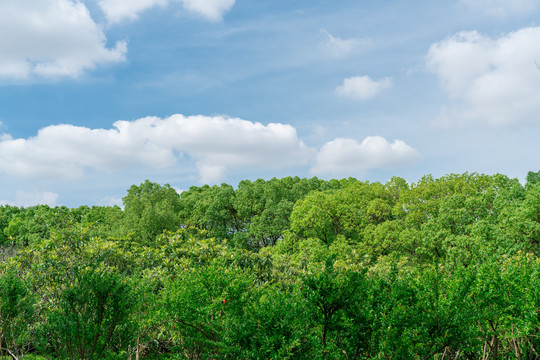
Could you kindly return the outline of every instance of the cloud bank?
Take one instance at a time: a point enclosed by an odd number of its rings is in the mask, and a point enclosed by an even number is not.
[[[181,157],[196,160],[202,182],[213,182],[223,177],[228,167],[248,167],[279,168],[306,164],[311,151],[297,136],[296,129],[289,125],[279,124],[264,125],[235,118],[174,115],[164,119],[149,117],[133,121],[117,121],[111,129],[93,129],[70,125],[54,125],[41,129],[35,137],[24,139],[14,139],[5,134],[0,141],[0,170],[6,174],[27,178],[81,178],[86,168],[112,172],[134,165],[140,165],[159,169],[175,167]]]
[[[111,48],[107,47],[105,36],[99,25],[94,22],[84,4],[78,1],[66,0],[19,0],[0,2],[0,78],[25,79],[33,76],[44,77],[79,77],[83,71],[94,68],[99,65],[124,61],[127,50],[126,42],[121,41]]]
[[[290,125],[275,123],[265,125],[240,119],[220,116],[186,116],[178,114],[166,118],[148,117],[132,121],[118,121],[109,129],[93,129],[65,124],[49,126],[39,130],[36,136],[25,139],[15,139],[8,135],[0,136],[0,172],[13,177],[32,179],[77,179],[83,177],[87,169],[112,173],[134,166],[143,166],[149,169],[169,169],[180,166],[195,166],[201,183],[214,183],[224,180],[231,169],[259,169],[268,170],[312,166],[311,172],[316,175],[339,174],[360,175],[371,169],[388,168],[410,165],[419,158],[418,152],[402,141],[397,140],[391,144],[381,137],[369,137],[359,143],[352,139],[336,139],[325,144],[320,150],[306,146],[298,136],[295,128]]]
[[[338,138],[325,144],[320,150],[317,155],[311,173],[315,175],[352,176],[363,177],[368,170],[377,169],[391,169],[403,166],[410,166],[419,161],[421,157],[419,153],[414,149],[401,140],[396,140],[392,143],[379,136],[367,137],[360,143],[353,139]]]
[[[527,27],[497,38],[488,37],[475,31],[459,33],[431,46],[427,56],[427,68],[439,78],[442,89],[447,93],[450,103],[442,112],[439,123],[448,126],[472,123],[482,123],[494,126],[505,126],[523,122],[540,120],[540,71],[537,66],[540,62],[540,27]]]

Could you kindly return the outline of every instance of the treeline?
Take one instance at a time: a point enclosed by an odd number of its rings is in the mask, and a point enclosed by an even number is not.
[[[123,200],[124,207],[0,207],[0,359],[472,359],[540,359],[540,172],[529,172],[525,186],[503,175],[455,174],[436,179],[428,175],[412,185],[397,177],[384,184],[363,182],[354,179],[330,180],[289,178],[240,182],[236,189],[229,185],[193,187],[179,194],[173,187],[148,182],[130,188]]]

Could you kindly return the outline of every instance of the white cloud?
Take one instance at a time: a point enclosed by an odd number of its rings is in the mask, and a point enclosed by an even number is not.
[[[369,76],[358,76],[344,79],[343,84],[336,88],[336,93],[341,96],[354,98],[361,100],[366,100],[375,97],[383,91],[393,86],[393,82],[391,78],[386,78],[376,81],[372,80]]]
[[[171,0],[100,0],[98,3],[110,23],[116,23],[125,20],[135,20],[141,12],[157,6],[166,6]]]
[[[70,0],[18,0],[0,2],[0,77],[16,79],[24,79],[32,76],[49,77],[78,77],[83,71],[94,68],[101,64],[124,61],[127,48],[126,43],[122,41],[117,43],[114,48],[107,48],[105,35],[100,27],[92,19],[85,5],[78,1]]]
[[[70,125],[53,125],[41,129],[35,137],[24,139],[14,139],[8,135],[0,136],[0,172],[11,177],[33,179],[77,179],[83,177],[87,170],[112,173],[126,170],[131,167],[145,167],[145,171],[166,170],[181,166],[191,166],[198,171],[200,183],[217,183],[224,180],[229,170],[247,168],[269,170],[301,167],[311,165],[312,174],[325,174],[355,176],[362,176],[365,171],[378,168],[386,169],[413,164],[419,157],[418,152],[399,139],[391,143],[380,137],[368,137],[359,143],[355,140],[338,138],[323,145],[319,152],[307,146],[299,139],[295,128],[289,125],[276,123],[265,125],[236,118],[196,116],[186,116],[177,114],[166,118],[148,117],[132,121],[118,121],[109,129],[94,129]]]
[[[540,27],[528,27],[495,39],[483,35],[477,32],[462,32],[432,45],[427,56],[427,66],[439,79],[442,87],[449,96],[450,104],[443,109],[439,123],[445,125],[456,125],[474,122],[500,126],[522,122],[540,120],[540,73],[534,61],[540,61]]]
[[[516,15],[525,14],[537,8],[539,4],[537,0],[460,0],[465,4],[475,11],[483,12],[491,16],[502,17],[506,17],[512,15]]]
[[[98,206],[108,206],[112,207],[113,206],[117,206],[123,209],[123,202],[122,198],[110,196],[108,196],[99,200],[97,203]]]
[[[297,136],[296,129],[289,125],[279,124],[264,125],[234,118],[174,115],[164,119],[149,117],[133,121],[117,121],[112,129],[92,129],[70,125],[54,125],[41,129],[35,137],[24,139],[14,139],[5,135],[0,138],[0,171],[11,176],[30,178],[78,178],[83,176],[85,168],[114,172],[130,166],[141,165],[153,168],[169,168],[176,165],[183,154],[196,161],[201,181],[217,182],[224,176],[226,170],[231,167],[253,167],[272,169],[306,165],[313,151],[306,146]]]
[[[419,153],[414,149],[401,140],[395,140],[392,144],[382,137],[376,136],[371,137],[367,137],[360,143],[353,139],[338,138],[325,144],[318,153],[314,164],[310,172],[315,175],[350,176],[356,176],[360,177],[364,176],[367,171],[373,169],[391,169],[403,166],[409,166],[415,164],[421,157]]]
[[[212,21],[217,21],[221,20],[223,15],[226,11],[230,10],[235,3],[235,0],[183,0],[183,4],[186,9],[193,12],[201,15]]]
[[[189,11],[202,16],[207,19],[213,21],[218,21],[222,20],[223,14],[231,9],[236,0],[99,0],[98,3],[110,23],[117,23],[126,20],[132,20],[137,18],[144,11],[157,6],[164,7],[174,2],[182,3],[183,7]]]
[[[47,192],[41,192],[39,191],[33,192],[17,191],[15,195],[15,201],[8,201],[4,200],[0,201],[0,205],[9,205],[23,207],[27,207],[37,205],[48,205],[52,207],[57,206],[58,195],[57,193]]]
[[[197,163],[197,167],[200,177],[200,183],[206,183],[210,184],[219,182],[225,178],[226,171],[226,167],[222,165],[212,164],[207,164],[203,162]]]
[[[331,34],[325,29],[321,29],[320,33],[323,39],[323,43],[324,51],[330,55],[334,57],[343,57],[349,55],[361,45],[367,43],[367,40],[361,40],[354,38],[347,39],[343,39],[336,37]]]

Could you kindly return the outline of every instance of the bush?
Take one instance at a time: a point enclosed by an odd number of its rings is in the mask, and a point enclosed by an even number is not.
[[[122,349],[127,350],[134,337],[134,327],[130,320],[131,311],[134,306],[135,298],[127,282],[119,275],[107,269],[103,270],[97,270],[91,269],[77,274],[75,282],[62,292],[58,308],[49,315],[48,331],[49,335],[49,345],[54,353],[61,359],[112,359],[117,358]]]

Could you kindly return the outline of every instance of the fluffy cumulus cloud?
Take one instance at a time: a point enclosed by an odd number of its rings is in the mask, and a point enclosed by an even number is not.
[[[376,136],[371,137],[367,137],[360,143],[354,139],[338,138],[325,144],[318,153],[311,171],[312,174],[322,176],[326,175],[337,176],[355,176],[362,177],[368,170],[375,169],[391,169],[403,166],[410,166],[415,164],[421,157],[419,153],[414,149],[401,140],[395,140],[392,144],[382,137]]]
[[[323,50],[329,55],[333,57],[343,57],[348,55],[352,53],[360,47],[360,46],[369,42],[368,40],[362,40],[354,38],[344,39],[334,36],[325,29],[320,29],[320,35],[322,39]]]
[[[177,114],[166,118],[148,117],[132,121],[117,121],[111,129],[94,129],[70,125],[54,125],[41,129],[35,137],[24,139],[15,139],[8,135],[0,136],[0,172],[13,177],[32,179],[77,179],[82,177],[86,170],[102,171],[111,173],[135,166],[143,166],[149,169],[168,169],[192,163],[198,172],[200,183],[216,183],[225,179],[230,169],[249,168],[267,170],[290,168],[311,165],[311,172],[316,175],[362,176],[367,170],[381,168],[385,169],[410,165],[419,159],[419,153],[401,140],[391,143],[380,137],[368,137],[360,143],[352,139],[336,139],[327,143],[318,151],[305,145],[297,135],[296,129],[290,125],[275,123],[265,125],[236,118],[196,116],[185,116]],[[55,197],[47,192],[47,203],[54,203]]]
[[[442,87],[449,97],[449,103],[442,111],[439,123],[446,126],[476,122],[499,126],[503,126],[528,121],[540,121],[540,72],[537,64],[540,64],[540,27],[528,27],[494,39],[476,32],[461,32],[442,41],[432,45],[427,56],[427,67],[438,77]]]
[[[48,205],[52,207],[56,206],[59,195],[57,193],[36,191],[33,192],[17,191],[15,195],[15,200],[10,201],[2,200],[0,201],[0,205],[7,205],[27,207],[37,205]]]
[[[174,115],[165,119],[149,117],[133,121],[117,121],[112,129],[93,129],[70,125],[55,125],[41,129],[35,137],[24,139],[15,139],[6,134],[0,138],[0,171],[8,175],[29,178],[80,178],[86,169],[113,172],[127,167],[140,165],[152,168],[170,168],[178,165],[180,158],[190,159],[196,161],[201,182],[216,182],[223,179],[229,167],[250,167],[272,169],[306,165],[313,151],[306,146],[297,136],[296,129],[289,125],[279,124],[265,125],[234,118]]]
[[[99,0],[98,4],[101,8],[109,21],[109,22],[114,23],[120,22],[124,20],[132,20],[138,17],[140,13],[151,8],[159,6],[163,7],[173,3],[181,3],[186,10],[202,16],[207,19],[213,21],[217,21],[221,20],[224,13],[231,9],[236,0]]]
[[[358,76],[344,79],[343,84],[336,88],[336,93],[340,96],[348,97],[360,100],[366,100],[374,97],[378,95],[383,91],[393,86],[393,81],[389,78],[384,78],[380,80],[373,80],[368,76]]]
[[[78,1],[70,0],[17,0],[17,1],[0,1],[0,77],[22,79],[33,76],[50,77],[77,77],[85,70],[93,68],[101,64],[118,62],[124,60],[127,49],[125,42],[119,42],[113,47],[107,47],[105,36],[99,25],[94,22],[84,4]]]
[[[465,4],[475,11],[479,11],[497,17],[506,17],[512,15],[516,15],[525,14],[538,8],[539,4],[537,0],[460,0]]]

